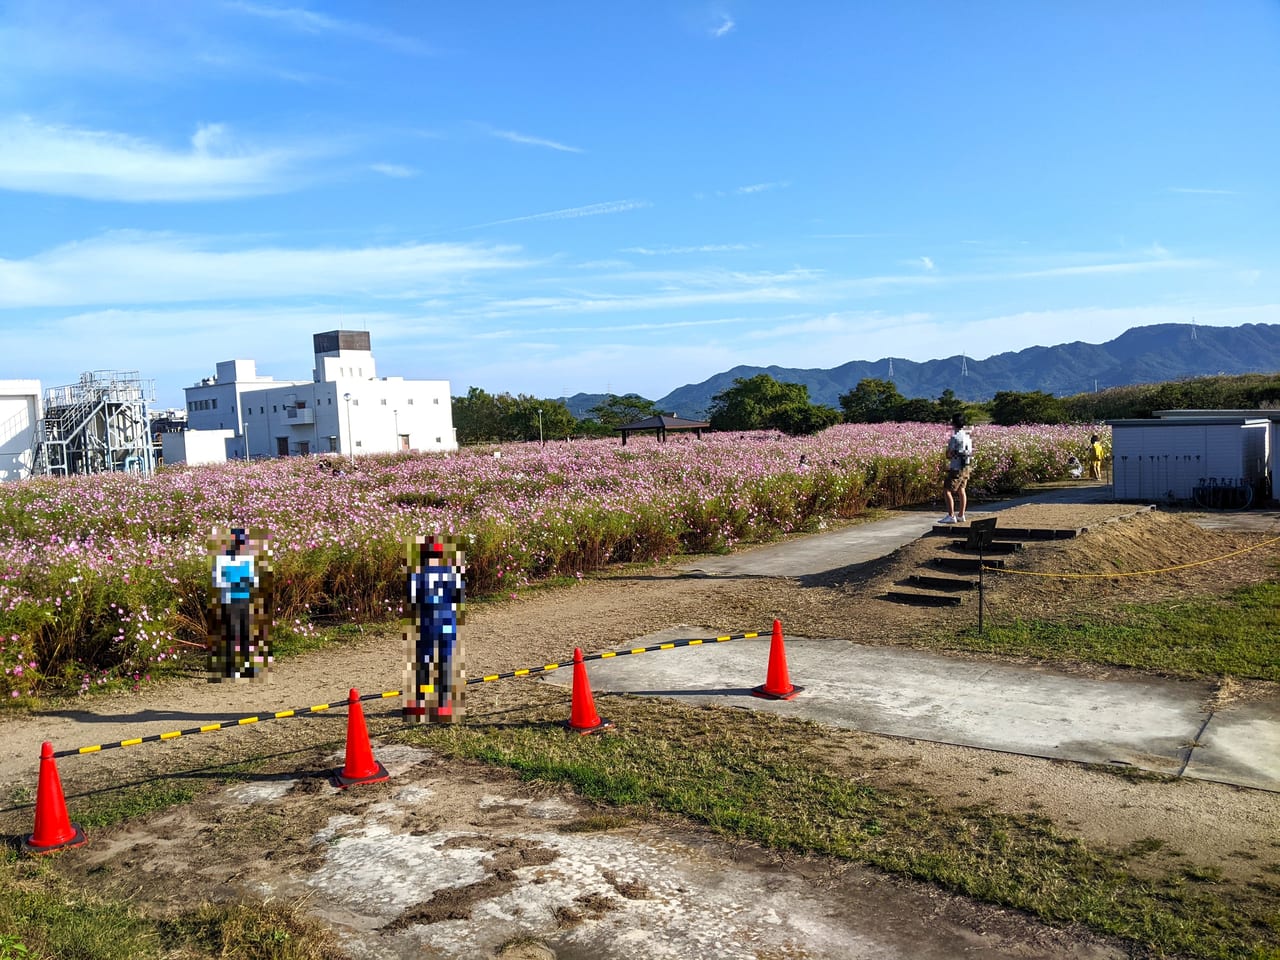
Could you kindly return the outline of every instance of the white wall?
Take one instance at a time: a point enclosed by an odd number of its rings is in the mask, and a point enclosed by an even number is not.
[[[239,359],[216,363],[216,376],[185,389],[189,428],[199,430],[231,429],[238,435],[242,430],[244,417],[243,396],[246,392],[261,390],[276,386],[306,383],[310,381],[278,381],[271,377],[257,375],[256,361]]]
[[[1280,420],[1271,422],[1271,431],[1269,461],[1269,470],[1272,488],[1271,495],[1273,501],[1280,501]]]
[[[36,442],[36,429],[42,414],[41,389],[39,380],[0,380],[0,481],[20,480],[30,476]]]
[[[165,466],[183,463],[193,465],[220,463],[225,462],[227,441],[235,435],[231,429],[207,430],[193,430],[189,429],[183,432],[162,434],[162,449]]]
[[[267,457],[335,452],[348,455],[406,450],[437,451],[457,449],[448,380],[407,380],[397,377],[377,378],[372,350],[347,348],[315,353],[314,381],[280,381],[258,376],[253,361],[238,360],[218,362],[216,376],[186,389],[189,429],[204,431],[230,428],[236,436],[225,445],[228,457]],[[313,336],[313,343],[368,343],[367,333],[337,331]]]
[[[338,452],[345,455],[394,452],[405,442],[410,450],[434,451],[458,449],[452,423],[449,381],[387,378],[372,380],[339,380],[246,392],[242,398],[251,457],[280,456],[282,438],[287,446],[287,454]]]
[[[1233,485],[1240,479],[1255,480],[1261,476],[1265,461],[1262,434],[1267,425],[1260,422],[1245,422],[1240,419],[1203,419],[1197,422],[1190,418],[1112,422],[1112,454],[1115,497],[1121,500],[1193,499],[1196,485],[1210,478]]]

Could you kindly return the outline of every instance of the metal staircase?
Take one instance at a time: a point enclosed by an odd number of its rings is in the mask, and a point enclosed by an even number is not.
[[[78,384],[47,389],[44,401],[44,416],[36,427],[37,443],[32,472],[36,474],[65,475],[121,471],[148,475],[155,470],[147,404],[154,401],[154,381],[141,381],[136,371],[91,371],[82,375]]]

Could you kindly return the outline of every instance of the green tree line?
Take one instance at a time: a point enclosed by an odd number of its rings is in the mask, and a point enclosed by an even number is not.
[[[646,418],[659,412],[654,402],[633,394],[621,396],[609,394],[606,399],[589,411],[589,417],[576,419],[563,401],[520,394],[515,396],[508,393],[492,394],[472,386],[466,395],[452,397],[453,423],[459,444],[518,441],[562,441],[572,437],[609,436],[618,426]]]
[[[1002,424],[1095,422],[1112,419],[1145,418],[1162,409],[1255,409],[1280,407],[1280,373],[1219,376],[1119,387],[1062,397],[1042,391],[1000,391],[988,402],[965,402],[948,389],[935,399],[904,397],[891,380],[867,378],[839,397],[839,408],[811,403],[806,385],[780,382],[765,373],[739,379],[712,398],[709,419],[712,430],[776,430],[791,435],[812,434],[840,422],[949,422],[957,412],[969,421]],[[453,397],[453,419],[460,443],[539,440],[539,410],[543,440],[562,440],[570,436],[609,436],[620,426],[661,412],[654,402],[634,394],[609,395],[584,418],[576,420],[562,401],[507,394],[492,395],[473,386],[465,397]]]

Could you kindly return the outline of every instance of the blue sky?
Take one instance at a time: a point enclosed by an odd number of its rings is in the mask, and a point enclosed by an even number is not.
[[[68,384],[86,369],[137,369],[156,382],[162,406],[223,359],[250,357],[274,377],[309,377],[311,333],[338,328],[369,329],[381,373],[546,396],[632,390],[653,398],[738,364],[830,367],[853,359],[983,357],[1036,344],[1108,340],[1131,326],[1160,322],[1279,323],[1280,5],[1274,2],[796,2],[281,2],[262,0],[0,0],[0,376]]]

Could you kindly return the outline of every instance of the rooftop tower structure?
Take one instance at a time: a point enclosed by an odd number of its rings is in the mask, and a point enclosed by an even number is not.
[[[366,331],[337,330],[312,335],[315,359],[314,382],[328,382],[347,379],[364,379],[371,380],[376,378],[376,367],[371,348],[370,334]]]

